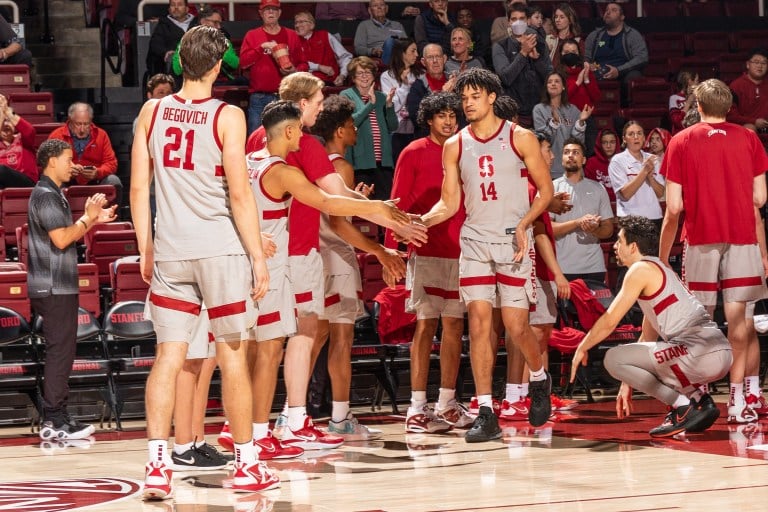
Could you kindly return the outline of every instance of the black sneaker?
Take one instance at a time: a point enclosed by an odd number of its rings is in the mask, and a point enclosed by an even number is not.
[[[704,394],[698,401],[694,401],[696,408],[702,414],[697,424],[689,425],[686,431],[691,433],[702,432],[712,426],[719,417],[720,415],[720,411],[713,399],[709,394]]]
[[[53,416],[42,423],[39,434],[40,438],[45,441],[54,440],[73,440],[89,438],[95,431],[95,426],[83,423],[71,418],[66,412],[65,414]]]
[[[471,427],[464,436],[467,443],[485,442],[500,438],[502,433],[498,423],[498,419],[491,408],[486,406],[481,406],[477,417]]]
[[[535,427],[541,426],[547,422],[551,415],[551,375],[546,371],[546,379],[541,381],[529,381],[529,396],[531,401],[529,409],[528,419],[530,424]]]
[[[192,448],[179,455],[174,450],[171,455],[172,463],[172,469],[179,471],[196,470],[215,470],[224,469],[228,463],[222,459],[216,459],[204,450],[194,446],[194,443]]]
[[[650,430],[649,434],[653,437],[670,437],[686,431],[690,427],[694,427],[700,425],[706,416],[706,414],[697,409],[697,404],[694,400],[687,405],[676,408],[672,408],[666,416],[664,422],[660,425]]]
[[[213,446],[205,442],[203,445],[197,447],[197,450],[204,453],[214,461],[219,461],[223,464],[227,464],[234,461],[234,454],[224,454],[219,451]]]

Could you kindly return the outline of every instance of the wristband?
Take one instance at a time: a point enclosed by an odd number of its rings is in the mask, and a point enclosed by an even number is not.
[[[86,222],[82,219],[78,219],[77,223],[82,223],[82,224],[87,232],[88,229],[88,226]]]

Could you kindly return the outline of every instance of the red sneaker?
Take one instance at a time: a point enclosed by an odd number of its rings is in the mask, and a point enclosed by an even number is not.
[[[298,447],[304,450],[319,450],[336,448],[342,445],[344,441],[343,438],[329,434],[318,429],[314,425],[310,417],[306,415],[304,425],[300,430],[292,431],[288,425],[283,429],[279,440],[284,447]]]
[[[768,401],[761,395],[756,397],[756,396],[749,394],[746,398],[746,402],[758,416],[768,416]]]
[[[505,399],[502,401],[500,411],[499,418],[506,420],[517,420],[528,421],[529,408],[524,398],[514,402],[510,402]]]
[[[578,406],[579,402],[576,400],[562,398],[553,394],[550,396],[553,411],[568,411]]]
[[[258,451],[258,460],[284,459],[288,459],[297,457],[303,454],[304,450],[298,446],[284,446],[278,439],[273,436],[271,431],[268,431],[267,436],[258,440],[254,440],[254,445]]]
[[[225,422],[219,435],[217,440],[222,449],[226,451],[234,452],[234,446],[233,439],[231,433],[229,429],[229,423]]]
[[[236,463],[232,484],[232,489],[236,492],[258,492],[276,488],[280,486],[280,481],[276,474],[271,470],[262,462],[258,462],[250,464],[242,463]]]
[[[477,397],[473,396],[471,399],[469,408],[468,409],[469,414],[475,416],[479,415],[479,405]],[[492,408],[497,417],[501,414],[501,404],[495,397],[492,401]]]
[[[172,480],[173,476],[173,471],[167,465],[162,462],[151,462],[146,465],[145,481],[142,496],[144,500],[162,500],[171,497],[173,490]]]

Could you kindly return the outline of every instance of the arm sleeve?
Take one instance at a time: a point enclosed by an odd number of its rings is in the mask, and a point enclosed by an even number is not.
[[[344,47],[334,36],[329,33],[328,36],[330,45],[334,53],[340,70],[339,74],[344,77],[346,77],[348,73],[347,66],[352,59],[352,55]]]
[[[549,106],[540,103],[534,106],[532,113],[534,129],[542,132],[550,136],[554,133],[554,129],[551,123],[552,119],[551,114],[549,111]]]
[[[370,56],[370,50],[367,45],[368,36],[367,35],[367,28],[370,24],[369,23],[361,22],[357,27],[354,38],[354,46],[356,55],[361,56]]]
[[[584,54],[586,62],[594,62],[595,41],[596,39],[597,31],[592,31],[587,37],[585,43],[585,47]]]
[[[599,215],[603,220],[610,219],[614,217],[612,209],[610,203],[610,199],[606,190],[603,185],[598,183],[599,187],[597,187],[599,190],[598,194],[599,196]]]
[[[622,65],[617,67],[617,71],[624,72],[633,70],[643,67],[648,61],[648,52],[646,44],[642,36],[635,30],[633,29],[625,33],[628,39],[627,42],[630,58],[628,62]]]
[[[348,98],[352,100],[356,105],[356,109],[352,115],[355,126],[359,128],[368,117],[371,111],[375,105],[370,103],[364,104],[358,111],[359,104],[353,93],[350,89],[348,89],[341,92],[340,95]]]
[[[406,108],[410,119],[416,124],[419,106],[421,101],[426,95],[426,89],[421,79],[417,79],[411,86],[411,87],[406,100]]]
[[[611,159],[608,169],[610,182],[612,187],[618,196],[620,190],[629,180],[626,172],[623,168],[623,165],[620,164],[615,157]]]
[[[381,103],[384,107],[384,111],[386,123],[390,133],[397,129],[398,125],[398,120],[397,115],[393,107],[386,105],[386,98],[382,93],[382,98],[377,98],[377,104]]]
[[[32,124],[31,124],[23,118],[19,116],[19,120],[16,126],[16,130],[21,134],[21,141],[23,147],[34,151],[35,145],[36,130]]]
[[[526,64],[526,58],[519,53],[515,54],[511,61],[508,57],[503,43],[498,43],[493,46],[492,55],[493,64],[496,71],[505,87],[510,87],[515,81],[520,73],[524,68]]]
[[[256,32],[256,29],[250,31],[246,34],[240,49],[240,67],[243,69],[247,69],[251,67],[263,58],[265,58],[265,54],[260,46],[262,42]]]
[[[102,142],[102,163],[97,168],[97,179],[101,180],[102,179],[109,175],[116,174],[118,163],[113,148],[106,132],[102,130],[101,134]]]
[[[290,56],[296,71],[309,71],[309,66],[301,47],[301,43],[297,34],[291,30],[288,34],[289,48]]]
[[[236,71],[239,67],[239,58],[232,44],[231,40],[228,40],[228,47],[223,57],[223,63],[229,68]]]

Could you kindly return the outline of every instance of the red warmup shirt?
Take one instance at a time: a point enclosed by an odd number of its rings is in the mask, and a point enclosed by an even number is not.
[[[763,80],[760,84],[756,84],[745,74],[731,82],[730,87],[735,96],[733,105],[727,117],[727,121],[738,124],[754,123],[757,118],[768,119],[768,80]]]
[[[543,281],[554,281],[555,276],[538,251],[535,251],[535,268],[536,276]],[[555,240],[551,220],[548,212],[545,211],[535,220],[543,222],[545,228],[545,232],[551,244],[553,251],[556,257]],[[538,192],[538,190],[529,175],[529,182],[528,186],[529,198],[531,205]]]
[[[400,198],[398,206],[401,210],[415,214],[426,214],[440,199],[443,180],[442,157],[442,147],[427,137],[411,142],[400,154],[395,170],[391,198]],[[421,247],[409,246],[409,250],[421,256],[447,258],[458,258],[460,253],[459,242],[459,233],[465,218],[465,212],[462,199],[461,206],[456,214],[446,221],[429,228],[428,242]],[[397,244],[392,235],[391,231],[387,230],[385,240],[385,247],[396,248]]]
[[[691,245],[726,243],[742,245],[757,243],[753,199],[753,179],[768,170],[768,156],[754,132],[732,123],[709,123],[701,122],[690,127],[673,136],[665,154],[660,171],[667,180],[680,184],[683,192],[683,205],[685,212],[684,226],[687,239]]]
[[[289,245],[288,250],[289,256],[298,256],[307,255],[313,248],[319,251],[320,212],[317,210],[294,199],[289,210]],[[287,164],[299,168],[310,182],[316,185],[316,181],[325,176],[336,172],[324,148],[317,139],[305,132],[301,137],[299,151],[289,153],[286,159]],[[261,126],[249,136],[246,146],[246,154],[263,149],[266,145],[265,129]]]
[[[240,67],[244,70],[249,69],[249,92],[272,93],[277,93],[280,82],[283,77],[275,60],[272,56],[270,51],[265,50],[260,46],[266,42],[271,41],[288,45],[290,58],[297,71],[308,71],[308,64],[304,58],[299,37],[293,30],[281,27],[280,31],[275,35],[267,34],[261,27],[247,32],[243,41],[240,52]]]

